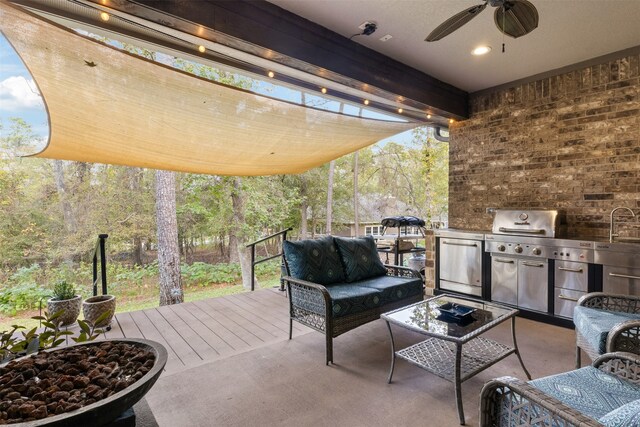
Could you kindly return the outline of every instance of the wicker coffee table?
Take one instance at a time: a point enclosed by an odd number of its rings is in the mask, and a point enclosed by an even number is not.
[[[531,379],[518,350],[515,333],[515,318],[518,310],[496,304],[445,295],[441,295],[381,315],[387,323],[391,339],[392,360],[388,380],[390,384],[393,375],[396,357],[403,359],[455,384],[455,394],[460,424],[464,425],[464,415],[461,394],[461,383],[469,379],[490,366],[512,354],[516,354],[527,377]],[[391,327],[392,323],[403,328],[428,336],[425,340],[406,348],[396,351]],[[508,346],[480,336],[481,334],[511,318],[512,346]]]

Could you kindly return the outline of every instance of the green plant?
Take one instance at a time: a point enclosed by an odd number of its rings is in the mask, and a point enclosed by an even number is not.
[[[58,301],[73,299],[76,295],[76,293],[73,284],[68,283],[65,279],[57,282],[54,286],[53,291],[53,297]]]
[[[23,283],[19,284],[9,284],[0,290],[0,312],[14,316],[17,312],[24,310],[36,309],[42,299],[49,296],[50,291],[41,287],[34,283]]]

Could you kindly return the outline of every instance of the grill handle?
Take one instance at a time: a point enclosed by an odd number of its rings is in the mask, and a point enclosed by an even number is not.
[[[512,260],[506,260],[497,258],[493,258],[494,261],[496,262],[503,263],[514,264],[514,261]]]
[[[543,229],[522,229],[512,228],[500,227],[497,229],[501,232],[508,233],[514,233],[533,234],[545,234],[547,230]]]
[[[576,269],[563,267],[558,267],[559,270],[563,271],[579,273],[583,273],[583,269],[581,268]]]
[[[562,294],[560,294],[559,293],[558,298],[565,300],[576,302],[579,301],[577,300],[579,299],[575,298],[568,297]]]
[[[632,279],[636,280],[640,280],[640,276],[627,275],[623,274],[613,273],[609,273],[609,276],[615,277]]]
[[[546,265],[543,263],[536,263],[524,262],[521,264],[526,266],[533,267],[543,267]]]
[[[472,247],[477,247],[477,244],[473,243],[474,244],[466,243],[461,243],[455,242],[443,241],[441,242],[445,245],[459,246]]]

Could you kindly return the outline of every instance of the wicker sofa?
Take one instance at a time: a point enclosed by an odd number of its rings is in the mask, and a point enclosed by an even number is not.
[[[581,366],[580,349],[584,350],[593,361],[602,354],[619,351],[640,354],[640,297],[627,295],[617,295],[595,292],[581,297],[575,308],[573,317],[576,329],[576,369]]]
[[[640,356],[630,353],[617,352],[605,354],[596,359],[592,365],[580,369],[527,382],[511,377],[504,377],[492,380],[485,385],[481,393],[480,410],[480,427],[509,427],[520,426],[553,427],[557,426],[568,427],[628,427],[640,425]]]
[[[383,313],[423,299],[423,283],[419,272],[398,266],[385,266],[379,259],[373,237],[351,239],[328,236],[320,239],[304,240],[296,242],[284,241],[284,255],[286,275],[282,279],[287,288],[290,306],[290,324],[289,339],[291,339],[292,324],[294,320],[324,334],[326,341],[326,364],[333,363],[333,338],[376,319]]]

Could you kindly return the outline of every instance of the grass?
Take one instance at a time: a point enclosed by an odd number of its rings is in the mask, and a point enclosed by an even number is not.
[[[158,307],[159,303],[158,288],[149,283],[145,286],[134,291],[125,289],[119,289],[115,292],[117,300],[117,313],[135,311]],[[241,293],[245,291],[241,284],[211,284],[204,286],[191,286],[184,289],[185,302],[194,301]],[[31,319],[32,316],[38,316],[39,310],[33,311],[23,311],[18,313],[14,316],[0,315],[0,331],[11,329],[11,325],[18,323],[28,329],[39,325],[39,321]],[[268,288],[279,286],[279,275],[275,274],[270,276],[260,278],[259,283],[259,288]]]

